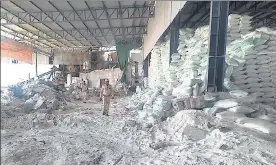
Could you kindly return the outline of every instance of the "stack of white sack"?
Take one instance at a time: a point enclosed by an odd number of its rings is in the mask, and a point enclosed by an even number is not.
[[[230,14],[228,18],[228,34],[227,38],[228,42],[231,42],[237,39],[241,38],[241,35],[239,27],[241,22],[241,16],[237,14]]]
[[[274,77],[276,68],[275,61],[275,50],[273,53],[273,46],[276,42],[276,36],[269,35],[256,29],[256,31],[248,34],[243,37],[243,39],[237,40],[229,44],[227,48],[227,64],[229,65],[226,72],[226,79],[225,84],[226,88],[231,89],[235,89],[239,88],[248,92],[257,94],[257,103],[264,103],[275,107],[275,103],[276,99]],[[229,86],[230,79],[235,85]],[[269,29],[265,31],[269,34]]]
[[[169,66],[170,68],[170,56],[169,52],[170,42],[168,39],[167,41],[162,43],[157,43],[159,44],[155,46],[152,52],[151,57],[149,72],[149,87],[152,88],[160,87],[167,88],[171,80],[170,75]]]
[[[185,48],[181,48],[182,52],[185,52],[185,54],[181,54],[182,58],[184,61],[181,72],[177,72],[177,77],[181,79],[178,79],[182,82],[186,81],[188,79],[200,79],[204,82],[207,71],[208,59],[208,40],[209,28],[208,26],[204,26],[195,30],[194,36],[190,38],[185,40],[180,38],[180,45],[184,45],[185,43]],[[183,44],[182,41],[186,41]]]
[[[174,87],[174,85],[178,85],[178,81],[179,82],[182,75],[180,74],[184,72],[184,62],[186,58],[186,54],[188,45],[190,46],[194,46],[194,45],[197,41],[193,38],[194,34],[194,30],[188,28],[186,29],[181,29],[179,32],[179,40],[178,53],[173,54],[171,58],[171,63],[169,67],[169,75],[168,80]]]
[[[149,87],[152,88],[156,88],[154,87],[161,85],[159,84],[160,80],[160,76],[159,73],[161,73],[157,70],[161,67],[161,58],[160,60],[161,52],[161,46],[155,46],[152,51],[150,62],[149,73]]]
[[[252,20],[251,22],[252,16],[245,15],[241,15],[240,20],[239,29],[242,36],[246,35],[246,34],[250,33],[251,28],[252,30],[251,24]]]
[[[247,92],[240,90],[234,90],[229,92],[231,97],[222,100],[218,100],[211,109],[205,109],[205,112],[210,115],[214,115],[222,122],[227,122],[229,125],[229,122],[234,122],[238,124],[243,127],[254,129],[260,131],[264,133],[275,134],[276,124],[275,126],[276,120],[276,110],[272,107],[268,105],[261,104],[255,103],[256,99],[256,95],[252,94],[248,95]]]
[[[161,44],[162,45],[161,60],[162,67],[159,70],[163,76],[161,80],[161,85],[163,88],[167,88],[169,86],[170,82],[171,82],[169,69],[170,65],[170,40],[167,40],[167,41]]]

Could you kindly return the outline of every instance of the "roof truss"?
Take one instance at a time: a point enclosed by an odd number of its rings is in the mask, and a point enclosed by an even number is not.
[[[121,6],[120,8],[109,8],[105,7],[97,9],[93,8],[82,10],[78,10],[56,11],[52,11],[30,12],[24,12],[12,13],[8,11],[5,13],[1,13],[1,18],[7,21],[1,25],[7,25],[11,24],[15,25],[22,24],[40,23],[55,22],[64,22],[71,21],[69,22],[78,21],[94,21],[99,20],[122,19],[145,18],[149,18],[154,16],[152,12],[152,6],[145,6],[125,7]],[[136,11],[131,13],[130,9],[134,9]]]
[[[38,40],[59,39],[73,40],[78,41],[78,39],[82,39],[84,35],[87,38],[92,37],[96,37],[113,36],[113,34],[110,32],[113,31],[115,36],[122,36],[123,34],[130,35],[140,35],[144,34],[145,30],[145,26],[137,26],[135,27],[121,27],[105,28],[87,29],[83,29],[75,30],[75,29],[63,31],[65,30],[63,30],[41,31],[31,31],[17,32],[13,32],[16,36],[21,34],[30,38],[33,38],[34,40]]]

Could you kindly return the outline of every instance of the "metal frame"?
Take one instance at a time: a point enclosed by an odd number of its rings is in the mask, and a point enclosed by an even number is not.
[[[225,69],[225,64],[226,44],[227,30],[228,24],[229,2],[230,1],[212,1],[211,3],[211,7],[210,14],[211,12],[210,29],[209,50],[209,54],[208,75],[208,86],[207,90],[216,91],[223,91],[224,89],[223,83],[224,79]]]
[[[31,0],[30,3],[41,11],[43,12],[44,11],[33,2]],[[60,24],[56,23],[61,29],[65,30]],[[51,30],[52,30],[50,27],[44,24],[43,25],[47,27]],[[72,45],[77,46],[75,44]],[[70,44],[72,44],[71,42]],[[45,14],[46,14],[46,13],[45,12]]]
[[[40,41],[54,39],[58,41],[62,41],[59,39],[64,39],[70,41],[79,41],[78,39],[82,39],[84,35],[85,37],[86,35],[87,41],[89,41],[88,37],[95,37],[114,36],[122,36],[123,34],[128,35],[141,35],[145,33],[145,27],[143,26],[139,26],[135,27],[119,27],[95,29],[86,29],[74,30],[76,29],[68,30],[64,31],[64,30],[43,31],[36,31],[16,32],[13,34],[16,35],[20,34],[33,38],[34,36],[38,36],[35,40]],[[39,36],[42,36],[47,33],[47,36],[43,37],[43,38]],[[111,31],[114,31],[114,34],[111,34]]]
[[[111,29],[112,37],[113,35],[114,40],[116,40],[116,36],[115,36],[113,31],[112,28],[110,21],[109,12],[106,6],[105,5],[104,1],[102,1],[102,5],[105,13],[106,19],[107,17],[108,24]],[[119,10],[118,11],[120,18],[119,18],[121,22],[122,10],[121,12],[121,8],[119,5]]]
[[[179,43],[179,31],[180,27],[179,29],[180,21],[180,14],[177,14],[177,15],[173,21],[170,26],[170,50],[169,63],[171,63],[171,58],[173,54],[178,52],[177,50]]]
[[[52,6],[54,10],[49,11],[42,10],[38,3],[29,0],[30,5],[39,9],[35,12],[30,12],[25,9],[15,2],[9,0],[5,9],[5,5],[1,6],[1,19],[6,20],[0,25],[8,29],[5,32],[14,39],[22,43],[26,42],[30,45],[41,48],[67,48],[72,47],[72,48],[97,46],[100,47],[114,45],[120,35],[124,39],[117,42],[123,42],[131,43],[129,42],[139,43],[142,41],[142,37],[146,30],[145,25],[141,23],[143,18],[149,18],[154,17],[154,4],[146,1],[143,5],[139,5],[125,6],[120,1],[118,2],[119,6],[115,7],[107,7],[108,1],[102,2],[102,6],[97,8],[90,6],[85,0],[86,9],[78,10],[69,2],[65,2],[70,6],[69,10],[60,10],[55,4],[50,1],[47,2]],[[121,27],[112,27],[110,20],[115,20],[121,20]],[[132,27],[125,27],[123,21],[125,19],[132,19]],[[109,28],[102,28],[100,20],[107,20],[109,23]],[[95,28],[90,28],[87,21],[94,21],[98,27]],[[81,29],[77,28],[74,22],[80,22],[85,26]],[[9,11],[9,9],[14,6],[22,10],[22,12],[17,12],[13,10]],[[72,26],[70,29],[66,28],[61,22],[67,22]],[[61,29],[53,29],[48,23],[54,23]],[[138,26],[134,26],[135,19],[140,19],[140,22]],[[109,41],[108,36],[113,36],[114,41]],[[28,29],[25,25],[30,25],[33,30]],[[22,29],[19,30],[15,29],[18,27]],[[12,27],[8,25],[14,25]],[[129,39],[131,35],[132,39]]]
[[[123,6],[119,9],[120,8],[109,8],[105,7],[101,8],[93,8],[81,10],[54,11],[29,12],[20,12],[13,14],[9,13],[9,12],[2,14],[1,12],[1,19],[5,19],[8,23],[2,23],[2,25],[13,24],[17,25],[20,24],[28,23],[28,24],[32,23],[36,23],[59,22],[64,22],[71,21],[69,22],[78,21],[90,21],[101,20],[118,19],[122,19],[145,18],[150,18],[154,16],[154,14],[151,14],[152,9],[150,9],[154,6],[134,6],[136,7],[131,6],[129,7]],[[130,9],[135,9],[136,11],[135,13],[130,11]],[[49,3],[54,4],[49,1]]]

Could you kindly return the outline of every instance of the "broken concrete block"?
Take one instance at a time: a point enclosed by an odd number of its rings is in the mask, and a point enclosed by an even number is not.
[[[59,103],[57,99],[53,99],[49,101],[47,105],[47,109],[54,110],[58,110],[59,108]]]
[[[130,127],[134,127],[136,125],[136,121],[134,120],[129,120],[125,122],[125,126]]]
[[[143,110],[144,103],[142,102],[141,102],[137,104],[135,108],[138,110]]]
[[[201,140],[205,138],[207,134],[207,131],[201,129],[188,125],[184,128],[183,133],[183,134],[195,140]]]
[[[32,89],[33,92],[36,93],[41,93],[46,89],[49,87],[42,85],[38,85],[40,86],[37,86],[33,88]]]
[[[175,99],[173,99],[172,102],[173,108],[177,111],[185,110],[184,109],[184,104],[183,100]]]
[[[33,106],[33,110],[34,108],[35,110],[41,108],[44,102],[45,102],[45,98],[41,97],[39,97],[36,102],[37,103]]]

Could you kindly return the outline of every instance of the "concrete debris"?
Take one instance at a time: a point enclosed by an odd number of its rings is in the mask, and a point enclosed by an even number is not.
[[[3,89],[3,91],[1,88],[1,105],[8,105],[9,104],[15,99],[12,92],[7,89]]]
[[[55,88],[55,84],[49,81],[40,80],[36,80],[36,81],[26,84],[20,87],[22,91],[22,97],[20,98],[16,98],[10,91],[9,95],[5,95],[7,99],[5,100],[9,99],[10,101],[6,101],[2,103],[2,106],[7,106],[11,109],[9,113],[17,113],[13,115],[20,115],[22,112],[27,113],[39,112],[48,113],[52,113],[53,110],[57,110],[61,108],[62,107],[66,106],[67,102],[70,102],[70,98],[66,95],[65,95],[64,91],[65,90],[60,88],[62,87]],[[57,89],[61,89],[62,90],[55,90]]]
[[[228,91],[215,93],[204,92],[207,85],[208,48],[209,26],[204,26],[197,29],[180,29],[180,40],[178,52],[172,56],[170,65],[169,46],[169,40],[154,47],[149,72],[148,89],[139,89],[130,97],[112,100],[109,118],[102,115],[101,103],[96,101],[89,105],[80,103],[78,107],[70,102],[70,98],[81,99],[81,91],[77,82],[72,84],[67,91],[61,86],[54,83],[37,81],[22,87],[22,98],[13,98],[14,96],[7,94],[5,105],[1,105],[1,144],[1,164],[102,164],[138,164],[166,165],[185,164],[210,165],[221,164],[246,165],[275,164],[276,160],[276,111],[272,105],[275,98],[273,86],[273,70],[276,65],[272,65],[275,61],[269,53],[264,56],[256,56],[265,49],[272,50],[271,42],[275,45],[275,32],[270,29],[259,29],[249,34],[251,17],[233,14],[229,15],[229,24],[227,54],[227,65],[226,78],[224,83]],[[262,64],[267,63],[271,72],[266,72]],[[62,111],[72,105],[72,111]],[[92,95],[97,95],[96,88]]]

